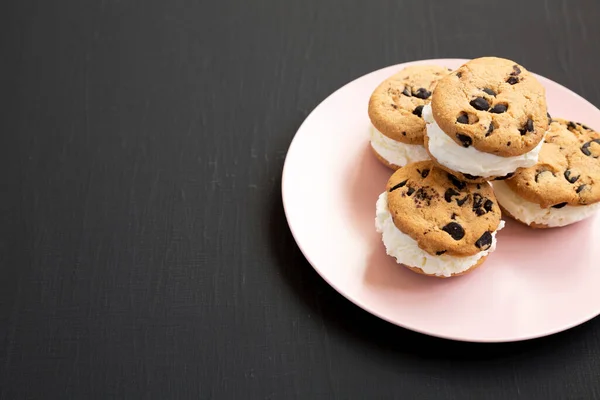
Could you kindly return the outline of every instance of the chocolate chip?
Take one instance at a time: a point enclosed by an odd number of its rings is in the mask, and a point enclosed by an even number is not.
[[[414,200],[418,208],[422,207],[422,202],[424,202],[426,206],[430,206],[431,202],[434,198],[439,197],[438,193],[435,189],[427,187],[420,187],[416,192],[414,196]]]
[[[469,196],[470,195],[466,195],[463,199],[457,199],[457,205],[462,207],[464,203],[468,200]]]
[[[467,114],[462,113],[462,114],[458,116],[457,121],[459,123],[464,124],[468,124],[469,121],[468,116]]]
[[[405,86],[404,90],[402,92],[405,96],[412,97],[411,93],[408,87]]]
[[[521,72],[521,70],[518,65],[513,65],[513,72],[510,73],[510,75],[519,75]]]
[[[402,133],[403,136],[406,136],[406,132],[404,130]]]
[[[505,176],[496,178],[495,180],[505,180],[510,178],[515,175],[514,174],[514,173],[510,173],[506,175]]]
[[[475,193],[473,196],[473,210],[474,210],[481,207],[483,204],[483,198],[479,193]]]
[[[427,192],[426,188],[422,187],[417,191],[417,195],[415,197],[419,200],[429,200],[431,199]]]
[[[534,179],[537,184],[539,180],[539,178],[542,174],[548,172],[552,172],[545,169],[542,169],[537,171],[535,176]],[[553,175],[554,177],[554,173],[552,173]]]
[[[437,250],[436,255],[438,255],[438,256],[443,254],[447,252],[446,250],[440,250],[442,251],[438,251]]]
[[[591,130],[591,128],[583,124],[581,124],[582,127],[587,130]]]
[[[408,180],[406,180],[401,182],[389,189],[389,191],[390,193],[399,188],[401,188],[405,186]]]
[[[508,148],[511,144],[511,141],[508,141],[506,145]]]
[[[428,169],[424,169],[426,170],[421,171],[421,174],[422,178],[426,178],[429,174],[430,170]]]
[[[526,126],[525,126],[528,132],[533,132],[534,130],[534,124],[532,119],[530,118],[529,117],[526,123]]]
[[[600,139],[595,139],[585,143],[581,148],[581,151],[587,156],[591,156],[592,154],[590,148],[591,144],[594,143],[600,145]],[[598,158],[598,156],[594,156],[594,158]]]
[[[575,123],[571,121],[569,121],[567,125],[569,129],[576,129],[577,127]]]
[[[462,74],[460,71],[456,73],[456,76],[459,78],[463,77],[462,76]]]
[[[507,106],[504,104],[496,104],[490,111],[491,113],[495,113],[498,114],[503,113],[507,111]]]
[[[472,145],[472,138],[467,135],[461,133],[457,133],[456,136],[460,141],[465,148],[470,147],[468,146]]]
[[[548,123],[550,124],[552,123],[552,119],[551,115],[547,112]]]
[[[483,88],[485,89],[482,89],[484,93],[485,92],[487,94],[495,97],[496,96],[496,92],[495,92],[491,89],[487,88]]]
[[[487,100],[481,97],[476,98],[470,102],[470,105],[476,109],[481,111],[485,111],[489,109],[489,104]]]
[[[411,196],[415,191],[416,190],[412,187],[409,187],[407,193],[405,193],[409,196]]]
[[[477,216],[481,216],[491,211],[494,203],[490,200],[485,198],[476,192],[473,196],[473,211]]]
[[[397,105],[392,103],[391,105],[394,109],[398,109]]]
[[[456,222],[450,222],[445,226],[441,229],[450,235],[453,239],[457,241],[462,239],[464,237],[465,233],[465,232],[462,226]]]
[[[493,208],[494,202],[489,199],[487,199],[484,204],[483,207],[486,211],[487,212],[491,212]]]
[[[491,233],[492,232],[487,231],[482,234],[482,235],[476,242],[475,244],[477,248],[484,250],[486,250],[491,246],[493,237]]]
[[[533,132],[534,129],[533,120],[529,118],[528,119],[525,125],[522,129],[519,129],[519,131],[521,135],[525,135],[528,132]]]
[[[567,202],[562,202],[564,203],[560,203],[553,206],[551,207],[558,209],[565,207],[567,204]]]
[[[478,176],[472,175],[464,173],[463,172],[463,176],[468,179],[471,180],[475,180],[481,178]]]
[[[430,97],[431,96],[431,92],[424,88],[419,88],[414,94],[415,97],[422,99],[426,99]]]
[[[419,105],[414,109],[413,114],[418,116],[419,117],[423,116],[422,115],[423,105]]]
[[[514,85],[519,82],[519,78],[514,76],[511,76],[505,81],[511,85]]]
[[[461,181],[455,176],[451,174],[448,174],[448,177],[452,184],[460,190],[464,189],[466,187],[466,183],[462,181]]]
[[[576,189],[576,193],[580,193],[581,191],[585,189],[586,185],[584,184],[582,185],[581,185]]]
[[[579,179],[580,175],[574,176],[573,177],[572,172],[571,170],[567,170],[564,172],[564,176],[567,181],[572,184],[576,182]]]
[[[494,129],[493,123],[490,123],[490,124],[487,131],[485,136],[487,137],[490,136]]]
[[[459,194],[459,192],[452,188],[448,188],[445,192],[444,197],[446,201],[447,202],[451,202],[453,196],[458,196]]]
[[[453,220],[455,220],[457,216],[457,214],[456,213],[452,213],[451,218]]]

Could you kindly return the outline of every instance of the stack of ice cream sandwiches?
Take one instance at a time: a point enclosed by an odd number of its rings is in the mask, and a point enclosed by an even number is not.
[[[454,71],[441,66],[416,64],[403,69],[380,84],[370,96],[368,111],[371,122],[370,144],[377,159],[394,171],[376,205],[376,230],[381,233],[387,253],[409,269],[422,274],[439,277],[462,275],[478,267],[496,247],[496,233],[504,227],[503,215],[535,228],[562,227],[585,219],[600,209],[600,134],[582,123],[552,117],[548,114],[544,87],[532,73],[514,61],[495,57],[483,57],[469,61]]]

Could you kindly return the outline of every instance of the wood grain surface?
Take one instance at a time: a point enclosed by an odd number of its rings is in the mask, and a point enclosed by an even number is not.
[[[600,399],[600,319],[555,336],[523,343],[487,345],[448,342],[412,333],[375,318],[342,298],[315,273],[298,250],[287,227],[280,198],[280,177],[287,149],[300,123],[319,102],[343,84],[380,67],[416,59],[494,55],[510,58],[564,85],[600,107],[600,51],[600,1],[482,1],[239,0],[215,1],[181,0],[4,0],[0,7],[1,178],[0,307],[0,399],[438,399]]]

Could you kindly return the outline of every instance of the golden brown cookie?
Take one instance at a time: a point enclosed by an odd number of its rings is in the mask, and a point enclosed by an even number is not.
[[[423,144],[423,139],[425,132],[425,124],[421,116],[422,107],[431,101],[431,96],[438,79],[449,74],[449,70],[443,67],[431,65],[413,65],[405,68],[380,84],[373,92],[369,101],[368,112],[372,123],[383,135],[400,142],[410,144]]]
[[[443,170],[435,167],[432,161],[425,161],[410,164],[397,170],[390,178],[386,187],[388,199],[388,206],[395,226],[416,241],[421,249],[432,255],[471,256],[490,248],[493,238],[492,233],[496,231],[500,222],[501,213],[492,189],[488,183],[470,184],[460,180]]]
[[[527,153],[538,145],[548,127],[547,107],[544,88],[534,75],[518,64],[510,60],[496,57],[483,57],[469,61],[450,74],[439,80],[431,101],[433,117],[442,130],[458,144],[467,147],[472,146],[478,150],[504,157],[517,156]]]
[[[600,134],[580,123],[556,118],[551,123],[539,156],[538,165],[522,169],[516,172],[513,178],[506,181],[511,190],[526,200],[539,205],[543,208],[553,207],[561,208],[567,205],[577,206],[594,204],[600,201]]]

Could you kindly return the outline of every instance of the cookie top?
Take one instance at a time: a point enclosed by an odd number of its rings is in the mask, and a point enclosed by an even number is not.
[[[419,247],[430,254],[435,255],[469,256],[488,249],[492,243],[492,235],[500,223],[501,213],[492,189],[488,183],[470,184],[460,180],[445,171],[434,166],[433,161],[424,161],[410,164],[397,170],[390,178],[386,187],[388,194],[388,206],[396,227],[417,241]]]
[[[554,118],[551,123],[539,156],[538,165],[517,171],[513,178],[506,181],[507,185],[520,196],[529,201],[538,204],[543,208],[553,207],[560,208],[566,205],[588,205],[600,201],[600,134],[585,125],[575,122]]]
[[[369,102],[368,111],[372,124],[383,134],[397,141],[409,144],[422,144],[426,128],[425,123],[421,116],[422,107],[431,101],[431,96],[438,80],[442,77],[447,75],[451,72],[443,67],[432,65],[413,65],[405,68],[380,84],[371,95]]]
[[[530,151],[541,141],[548,126],[547,108],[544,88],[538,80],[522,66],[510,60],[493,57],[482,57],[470,61],[439,81],[433,94],[431,103],[434,119],[443,131],[458,144],[465,147],[474,146],[477,150],[505,157],[521,155]]]

